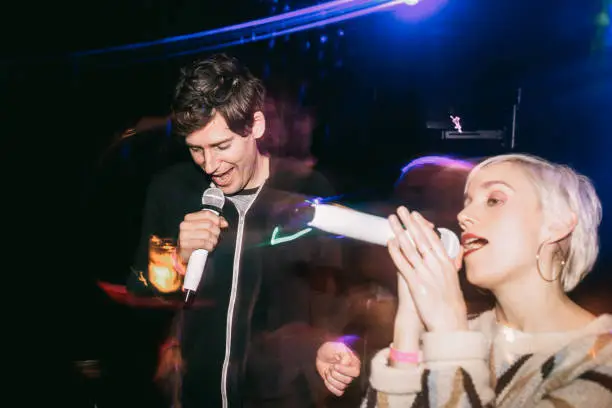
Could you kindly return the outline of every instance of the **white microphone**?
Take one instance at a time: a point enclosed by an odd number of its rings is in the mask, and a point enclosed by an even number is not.
[[[183,290],[185,293],[185,303],[189,302],[197,290],[207,261],[208,251],[201,249],[194,250],[189,258],[183,284]],[[223,192],[219,188],[211,187],[204,191],[202,198],[202,211],[210,211],[219,215],[223,207],[225,200]]]
[[[394,235],[387,219],[382,217],[360,212],[341,206],[329,204],[318,204],[314,203],[310,208],[315,211],[308,225],[323,231],[383,246],[386,246],[388,242]],[[457,236],[451,231],[445,228],[436,228],[438,234],[447,253],[450,258],[454,258],[459,254],[460,248],[460,242]],[[408,238],[412,241],[411,236],[407,233]]]

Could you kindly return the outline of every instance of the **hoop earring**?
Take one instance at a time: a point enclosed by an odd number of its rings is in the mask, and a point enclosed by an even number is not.
[[[541,270],[540,265],[540,254],[543,247],[546,242],[542,242],[539,247],[536,256],[536,265],[537,271],[540,277],[545,281],[551,283],[556,281],[559,277],[561,273],[561,271],[556,274],[553,278],[549,279],[544,276]],[[563,270],[563,268],[565,264],[565,260],[561,260],[561,267]]]

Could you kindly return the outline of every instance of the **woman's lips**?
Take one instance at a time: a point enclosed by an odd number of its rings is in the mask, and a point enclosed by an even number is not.
[[[461,239],[462,245],[464,249],[464,257],[484,247],[489,242],[486,239],[471,233],[463,233]]]

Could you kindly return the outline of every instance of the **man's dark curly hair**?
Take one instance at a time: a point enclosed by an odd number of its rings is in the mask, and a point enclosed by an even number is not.
[[[264,110],[265,89],[261,81],[236,59],[223,54],[217,54],[208,58],[195,61],[181,70],[180,77],[175,89],[174,99],[172,104],[173,124],[177,134],[184,137],[206,126],[217,111],[226,121],[231,131],[242,136],[248,135],[252,129],[255,112]]]

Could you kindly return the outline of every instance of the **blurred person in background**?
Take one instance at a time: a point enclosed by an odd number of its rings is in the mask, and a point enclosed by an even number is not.
[[[338,313],[343,315],[343,333],[360,336],[357,349],[359,357],[368,362],[375,353],[388,346],[393,338],[394,318],[397,308],[397,269],[389,255],[387,248],[352,240],[347,245],[347,268],[353,272],[351,281],[345,280],[339,292],[344,300]],[[364,211],[383,216],[393,212],[394,207],[404,205],[418,210],[439,227],[451,229],[459,235],[460,229],[456,221],[457,215],[463,206],[463,190],[468,174],[474,166],[471,160],[442,156],[422,156],[413,160],[403,167],[400,175],[396,181],[391,195],[386,202],[367,205]],[[492,298],[489,292],[480,290],[467,282],[465,275],[461,273],[461,286],[471,315],[492,307]],[[352,380],[340,372],[319,370],[320,375],[327,381],[333,382],[335,377],[345,381],[337,384],[339,389],[346,389]],[[366,391],[369,367],[365,365],[359,389]]]

